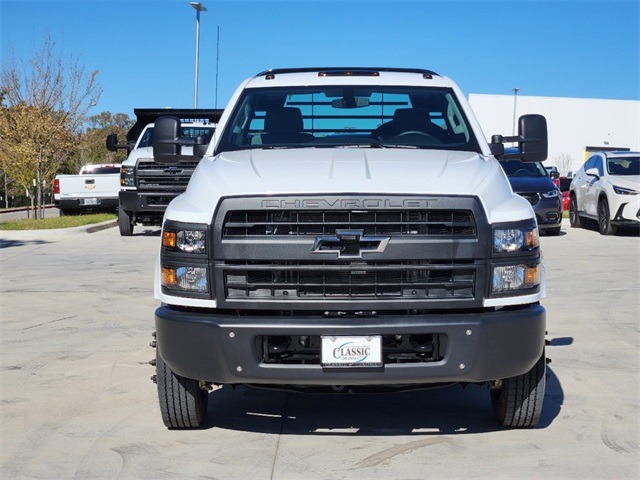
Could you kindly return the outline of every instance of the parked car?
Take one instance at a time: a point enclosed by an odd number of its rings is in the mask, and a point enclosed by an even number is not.
[[[522,162],[518,160],[501,160],[500,163],[510,182],[514,192],[527,199],[534,209],[540,231],[550,235],[558,235],[561,229],[562,211],[562,195],[553,181],[549,172],[540,162]]]
[[[569,191],[570,189],[570,185],[572,181],[572,177],[564,176],[560,176],[559,179],[559,188],[561,192]]]
[[[557,188],[560,188],[560,173],[557,167],[555,166],[546,166],[545,168],[549,174],[553,182]]]
[[[561,191],[561,192],[563,200],[563,211],[568,211],[570,202],[570,190]]]
[[[640,225],[638,214],[640,210],[640,152],[615,151],[617,152],[599,152],[592,155],[576,173],[570,185],[570,201],[569,212],[571,227],[582,228],[588,218],[598,221],[599,230],[602,235],[612,235],[616,233],[619,226],[630,225]]]
[[[572,180],[572,176],[559,176],[559,183],[558,187],[561,192],[563,200],[563,211],[567,211],[569,207],[570,197],[570,185]]]

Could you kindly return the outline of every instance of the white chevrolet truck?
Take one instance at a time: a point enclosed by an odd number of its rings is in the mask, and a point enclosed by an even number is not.
[[[54,182],[54,204],[59,210],[61,216],[77,213],[83,213],[101,211],[116,211],[118,207],[118,195],[120,188],[120,164],[89,164],[81,167],[79,175],[56,175]]]
[[[545,310],[539,303],[544,294],[544,270],[534,212],[526,200],[513,192],[496,158],[541,161],[547,156],[547,130],[544,116],[521,116],[517,136],[494,135],[488,143],[465,97],[453,81],[428,70],[376,68],[305,68],[268,70],[244,81],[231,98],[209,146],[193,145],[192,155],[203,156],[184,193],[172,201],[165,212],[155,282],[155,296],[162,304],[156,311],[156,377],[162,418],[167,428],[198,428],[206,418],[208,391],[215,385],[244,385],[308,392],[350,392],[437,387],[460,383],[487,384],[498,423],[510,427],[532,427],[540,420],[545,388]],[[155,162],[167,164],[188,160],[178,118],[166,117],[156,120],[153,144]],[[505,154],[504,143],[517,143],[517,152]]]
[[[189,160],[170,165],[159,164],[153,161],[152,142],[155,119],[166,114],[181,118],[181,136],[195,143],[197,137],[202,137],[199,141],[208,144],[213,134],[218,119],[223,112],[219,110],[199,109],[166,109],[134,109],[137,120],[127,134],[127,144],[118,144],[117,135],[112,134],[107,137],[106,145],[108,150],[115,151],[120,148],[125,148],[129,151],[127,159],[122,163],[121,169],[118,211],[118,225],[121,236],[132,236],[135,224],[152,225],[161,225],[163,214],[170,201],[184,191],[199,159],[189,155]],[[191,153],[190,148],[185,146],[185,153]]]

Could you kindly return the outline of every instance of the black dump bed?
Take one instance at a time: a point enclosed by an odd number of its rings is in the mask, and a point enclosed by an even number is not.
[[[174,116],[180,118],[181,122],[185,123],[198,121],[203,122],[207,121],[214,124],[218,122],[223,112],[223,109],[184,109],[162,108],[138,108],[133,110],[136,117],[136,122],[131,128],[127,134],[127,144],[129,144],[131,150],[145,126],[162,116]]]

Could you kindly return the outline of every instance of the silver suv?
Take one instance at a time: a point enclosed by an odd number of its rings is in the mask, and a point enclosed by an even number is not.
[[[570,186],[570,222],[572,227],[583,227],[587,219],[598,220],[599,230],[602,235],[612,235],[616,233],[619,226],[630,225],[640,225],[640,152],[599,152],[590,157],[575,175]]]

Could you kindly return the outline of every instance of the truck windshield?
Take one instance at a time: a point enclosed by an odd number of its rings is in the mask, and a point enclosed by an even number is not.
[[[205,144],[209,143],[215,130],[213,126],[210,127],[206,126],[183,126],[181,129],[181,137],[185,137],[194,138],[200,136],[205,138]],[[153,142],[153,127],[149,127],[144,132],[136,148],[151,147]]]
[[[217,153],[234,150],[262,148],[378,147],[423,148],[434,149],[480,151],[472,130],[451,89],[395,86],[333,86],[329,87],[279,87],[245,90],[222,134]]]

